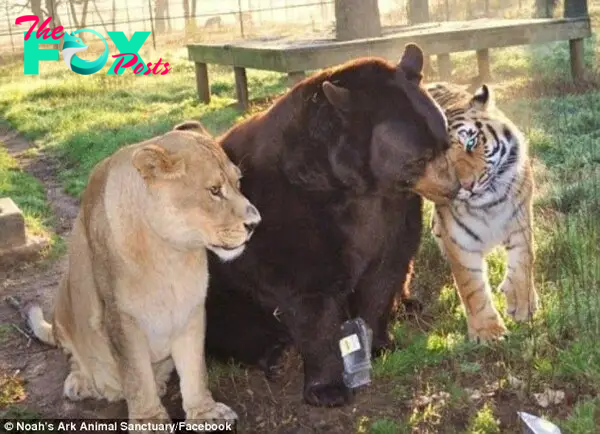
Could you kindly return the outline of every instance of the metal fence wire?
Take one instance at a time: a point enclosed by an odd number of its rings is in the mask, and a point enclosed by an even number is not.
[[[61,25],[69,32],[81,28],[91,28],[101,31],[123,31],[129,36],[136,31],[152,31],[154,48],[193,41],[218,41],[265,37],[291,37],[296,38],[333,35],[335,25],[334,0],[0,0],[0,16],[5,15],[4,19],[0,19],[0,53],[11,50],[15,53],[23,50],[23,34],[30,24],[18,26],[14,24],[16,17],[28,14],[37,15],[43,20],[52,15],[51,27]],[[468,20],[486,17],[495,18],[520,18],[530,17],[536,0],[429,0],[430,21]],[[407,0],[378,0],[382,26],[408,25]]]

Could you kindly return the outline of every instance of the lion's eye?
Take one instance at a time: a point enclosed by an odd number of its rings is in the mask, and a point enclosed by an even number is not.
[[[221,194],[221,187],[219,186],[214,186],[210,188],[209,191],[213,196],[220,196]]]

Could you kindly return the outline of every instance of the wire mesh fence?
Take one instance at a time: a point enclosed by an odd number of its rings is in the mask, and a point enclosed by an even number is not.
[[[23,48],[23,34],[30,24],[16,26],[15,18],[27,14],[37,15],[43,20],[52,15],[50,27],[62,25],[68,32],[82,28],[91,28],[101,31],[123,31],[129,36],[136,31],[152,31],[154,47],[193,41],[217,41],[267,37],[289,37],[298,38],[320,36],[334,36],[335,22],[335,0],[329,0],[5,0],[0,0],[0,16],[4,15],[4,19],[0,19],[0,51],[20,52]],[[467,20],[487,17],[492,18],[518,18],[531,17],[536,0],[429,0],[429,21]],[[408,25],[408,0],[379,0],[379,9],[382,26]]]

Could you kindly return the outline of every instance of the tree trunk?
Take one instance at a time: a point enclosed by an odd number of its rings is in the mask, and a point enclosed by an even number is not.
[[[112,5],[112,30],[113,32],[116,31],[116,0],[113,0]]]
[[[199,24],[196,21],[196,8],[198,1],[196,0],[192,0],[192,14],[190,18],[194,26],[194,30],[197,28],[195,27]]]
[[[86,27],[87,15],[89,0],[84,0],[83,4],[83,8],[81,22],[81,28],[85,28]]]
[[[409,0],[407,4],[408,11],[407,12],[409,24],[425,23],[429,22],[429,15],[428,0]]]
[[[159,34],[164,33],[166,25],[165,21],[166,15],[166,10],[168,3],[166,0],[155,0],[155,31]]]
[[[171,32],[172,30],[172,25],[171,21],[170,16],[169,2],[167,0],[166,5],[166,12],[167,26],[168,32]]]
[[[47,13],[47,17],[52,17],[52,19],[47,26],[50,30],[61,25],[60,18],[57,9],[56,0],[45,0],[45,5]],[[42,20],[43,22],[43,17]]]
[[[188,25],[190,17],[190,9],[189,0],[183,0],[183,5],[185,21],[186,29]]]
[[[192,0],[191,11],[191,19],[196,23],[197,2],[197,0]]]
[[[336,34],[337,40],[347,40],[381,36],[381,29],[379,9],[377,0],[335,0]]]
[[[580,17],[589,15],[588,10],[588,4],[587,0],[564,0],[564,17]]]
[[[69,0],[69,5],[72,17],[76,28],[81,28],[79,24],[79,22],[76,11],[75,7],[74,2],[73,0]]]
[[[535,14],[537,18],[550,18],[553,16],[554,8],[557,4],[557,0],[535,0]]]
[[[38,16],[40,19],[40,24],[44,19],[44,15],[41,4],[42,4],[41,0],[31,0],[31,8],[32,14]]]

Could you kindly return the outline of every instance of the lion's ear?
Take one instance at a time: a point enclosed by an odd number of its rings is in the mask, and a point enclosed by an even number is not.
[[[187,120],[179,124],[174,127],[174,130],[194,131],[205,135],[210,136],[210,134],[200,122],[193,120]]]
[[[135,151],[132,156],[132,164],[146,181],[150,181],[161,178],[166,179],[172,179],[181,176],[185,171],[185,164],[182,158],[178,158],[171,155],[163,148],[154,144],[150,144]]]

